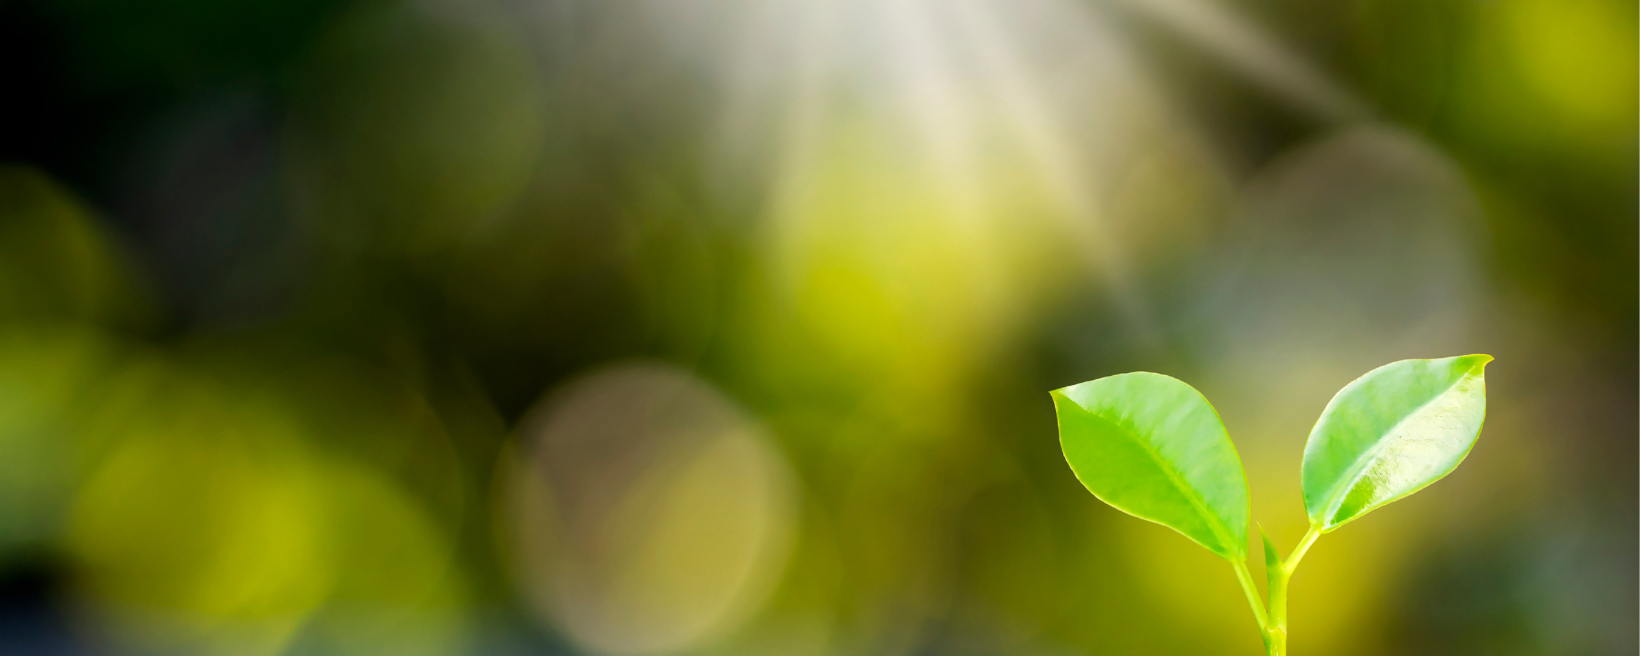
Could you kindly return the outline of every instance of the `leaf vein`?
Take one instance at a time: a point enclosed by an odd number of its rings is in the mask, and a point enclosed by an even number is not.
[[[1379,440],[1352,463],[1347,476],[1340,480],[1348,482],[1335,486],[1329,495],[1322,517],[1323,522],[1330,521],[1337,512],[1350,491],[1355,488],[1370,466],[1380,458],[1391,445],[1399,442],[1403,437],[1399,435],[1401,427],[1408,421],[1436,402],[1445,397],[1470,375],[1466,372],[1440,391],[1401,418],[1384,434],[1391,437]]]
[[[1209,528],[1220,541],[1234,552],[1236,545],[1228,530],[1216,513],[1210,510],[1204,498],[1190,485],[1183,480],[1183,476],[1146,441],[1140,437],[1139,432],[1122,423],[1095,412],[1089,411],[1090,415],[1114,427],[1138,445],[1157,465],[1163,472],[1171,483],[1184,495],[1198,515],[1205,520]]]

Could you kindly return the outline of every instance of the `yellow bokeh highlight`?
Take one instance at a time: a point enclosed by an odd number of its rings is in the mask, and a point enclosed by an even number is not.
[[[227,368],[207,357],[149,353],[126,358],[93,389],[94,402],[69,443],[82,480],[71,506],[61,540],[75,567],[74,595],[91,618],[117,641],[143,649],[208,654],[279,654],[297,646],[334,653],[432,656],[459,653],[464,635],[465,585],[446,526],[403,483],[404,470],[355,444],[404,427],[402,414],[393,411],[393,393],[346,396],[353,417],[326,417],[335,407],[298,393],[262,368],[240,360]],[[399,433],[419,450],[427,444],[412,433]]]
[[[1043,195],[1040,179],[1018,169],[1025,162],[1017,157],[964,155],[962,166],[942,161],[906,142],[908,135],[874,116],[845,114],[817,128],[812,149],[799,151],[777,196],[764,232],[776,290],[772,311],[787,319],[765,328],[781,334],[758,336],[773,343],[770,364],[805,371],[819,378],[864,380],[883,397],[898,396],[898,404],[932,403],[966,379],[1031,304],[1067,283],[1061,276],[1080,274],[1063,226],[1064,208]],[[792,339],[810,339],[823,350],[808,353],[785,350]],[[978,170],[977,179],[965,179],[952,169]]]
[[[148,385],[130,384],[118,393],[142,395],[113,407],[143,407],[140,413],[117,412],[96,419],[107,449],[92,457],[91,472],[75,503],[66,534],[68,548],[81,572],[79,586],[123,632],[161,649],[200,649],[210,653],[277,654],[333,585],[334,572],[325,552],[324,510],[328,501],[311,455],[299,444],[299,434],[288,417],[273,408],[229,400],[205,384],[157,368],[145,373]]]
[[[1603,127],[1625,122],[1632,126],[1637,100],[1636,16],[1633,5],[1597,0],[1510,0],[1501,5],[1508,37],[1518,69],[1540,99],[1573,121]]]

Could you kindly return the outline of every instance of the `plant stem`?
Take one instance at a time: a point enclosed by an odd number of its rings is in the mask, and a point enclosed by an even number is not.
[[[1267,632],[1268,621],[1266,615],[1264,605],[1260,599],[1256,587],[1253,582],[1244,559],[1233,563],[1239,581],[1257,620],[1261,632]]]
[[[1288,589],[1291,575],[1302,558],[1321,533],[1320,527],[1313,525],[1290,555],[1280,563],[1276,570],[1269,578],[1269,610],[1267,618],[1261,616],[1261,625],[1263,629],[1268,656],[1286,656]]]

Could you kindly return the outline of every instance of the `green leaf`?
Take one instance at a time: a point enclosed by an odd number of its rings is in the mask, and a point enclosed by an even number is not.
[[[1488,355],[1469,355],[1435,360],[1405,360],[1379,367],[1344,387],[1328,404],[1308,438],[1301,469],[1304,500],[1312,523],[1326,533],[1378,507],[1416,492],[1454,470],[1475,444],[1485,415],[1484,367],[1494,358]]]
[[[1219,556],[1233,560],[1245,557],[1249,514],[1247,485],[1240,459],[1216,411],[1198,391],[1177,379],[1154,373],[1138,372],[1112,376],[1053,391],[1062,449],[1075,475],[1095,496],[1126,513],[1173,528]]]
[[[1267,594],[1273,593],[1279,584],[1278,579],[1281,560],[1276,547],[1271,539],[1260,524],[1259,529],[1264,549],[1267,579]]]

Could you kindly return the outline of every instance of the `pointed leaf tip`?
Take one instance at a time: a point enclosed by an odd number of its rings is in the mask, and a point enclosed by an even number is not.
[[[1259,524],[1259,531],[1262,538],[1264,548],[1266,568],[1272,572],[1280,566],[1281,560],[1276,547],[1271,539],[1263,527]]]
[[[1266,595],[1277,589],[1279,572],[1281,565],[1281,559],[1276,547],[1260,523],[1259,529],[1264,549],[1267,584]]]

